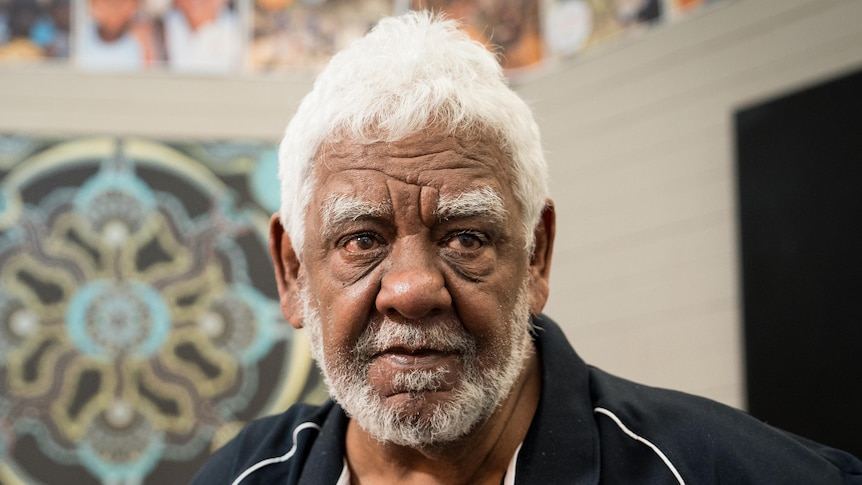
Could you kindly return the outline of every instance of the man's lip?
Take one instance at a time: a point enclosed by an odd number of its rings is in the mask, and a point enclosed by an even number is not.
[[[412,355],[416,356],[429,355],[444,355],[453,353],[452,351],[427,347],[418,347],[394,346],[379,351],[373,356],[375,357],[383,355]]]
[[[434,349],[427,349],[423,348],[417,349],[397,348],[393,348],[377,353],[372,360],[383,360],[393,366],[398,367],[413,368],[434,367],[453,356],[452,352],[445,351]]]

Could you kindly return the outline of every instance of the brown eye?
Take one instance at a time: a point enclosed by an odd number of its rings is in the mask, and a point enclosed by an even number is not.
[[[480,249],[484,244],[484,238],[479,234],[467,231],[456,234],[447,241],[447,246],[452,249],[463,251],[468,251]]]
[[[368,234],[358,234],[347,239],[344,245],[345,249],[350,252],[364,252],[376,249],[380,244],[379,240],[374,235]]]

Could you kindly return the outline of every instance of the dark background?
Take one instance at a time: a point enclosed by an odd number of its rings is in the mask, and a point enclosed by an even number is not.
[[[862,456],[862,275],[862,70],[813,87],[739,111],[735,115],[742,266],[742,285],[748,409],[755,416],[775,426]]]

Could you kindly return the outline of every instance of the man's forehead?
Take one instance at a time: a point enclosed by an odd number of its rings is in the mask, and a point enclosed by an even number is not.
[[[416,135],[394,142],[362,143],[345,139],[325,144],[318,152],[314,165],[314,204],[326,223],[334,223],[366,217],[380,218],[404,210],[407,206],[416,205],[424,218],[439,218],[446,214],[450,217],[466,217],[484,212],[501,221],[509,210],[506,206],[515,204],[508,159],[498,145],[487,138],[443,135],[430,133]]]
[[[469,134],[447,134],[429,127],[427,132],[417,133],[396,141],[384,141],[366,142],[344,137],[337,138],[320,146],[314,158],[314,167],[323,167],[331,171],[365,169],[399,172],[405,176],[431,170],[459,169],[480,171],[489,170],[495,174],[509,173],[511,166],[510,160],[495,137],[485,136],[479,133]]]
[[[474,150],[499,149],[503,146],[497,137],[489,134],[484,130],[479,129],[458,131],[453,133],[434,126],[430,126],[424,129],[397,139],[389,139],[385,134],[370,130],[368,136],[360,137],[343,132],[336,132],[325,142],[320,145],[320,149],[334,154],[347,153],[355,153],[359,151],[374,151],[380,149],[388,150],[393,156],[409,158],[425,154],[430,152],[448,149],[469,151]]]

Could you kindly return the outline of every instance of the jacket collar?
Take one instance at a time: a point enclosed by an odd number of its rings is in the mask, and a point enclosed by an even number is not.
[[[594,421],[590,391],[588,367],[576,353],[557,324],[542,315],[533,319],[533,323],[537,327],[535,341],[542,368],[542,387],[539,405],[518,457],[516,472],[516,483],[541,483],[565,477],[566,483],[579,484],[598,484],[600,472],[599,434]]]
[[[342,472],[345,461],[345,438],[349,419],[340,406],[329,400],[321,410],[326,412],[320,432],[305,461],[298,483],[310,485],[329,484],[336,484]]]

